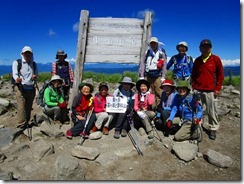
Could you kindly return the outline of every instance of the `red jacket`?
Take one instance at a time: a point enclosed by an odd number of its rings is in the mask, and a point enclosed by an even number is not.
[[[196,58],[194,63],[191,77],[192,83],[192,88],[197,90],[206,91],[220,91],[224,78],[224,72],[222,63],[219,57],[215,55],[212,54],[204,64],[202,57],[203,56]]]
[[[97,95],[95,95],[94,100],[94,112],[96,113],[105,112],[106,108],[105,109],[106,105],[106,96],[103,96],[99,94]]]

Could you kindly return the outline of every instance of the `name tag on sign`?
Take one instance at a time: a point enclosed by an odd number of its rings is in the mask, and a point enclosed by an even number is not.
[[[125,113],[127,108],[127,97],[106,97],[106,112],[117,113]]]

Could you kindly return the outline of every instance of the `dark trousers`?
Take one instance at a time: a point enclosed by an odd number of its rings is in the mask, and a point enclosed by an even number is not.
[[[86,120],[79,120],[74,116],[72,114],[72,121],[74,122],[74,126],[70,129],[73,136],[77,136],[84,130],[85,126]],[[85,129],[86,134],[89,134],[90,129],[91,130],[95,123],[96,117],[94,113],[92,113],[88,123],[86,127],[86,131]]]
[[[167,110],[163,110],[161,112],[161,116],[160,118],[163,128],[166,124],[166,120],[169,118],[171,111]]]
[[[115,125],[115,131],[122,131],[120,130],[124,129],[128,131],[129,130],[129,126],[127,118],[127,114],[125,113],[113,113],[112,116],[113,114],[113,119],[117,120],[116,124]]]

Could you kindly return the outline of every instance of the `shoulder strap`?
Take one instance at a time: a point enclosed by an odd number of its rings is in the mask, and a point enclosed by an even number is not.
[[[18,62],[17,69],[17,70],[19,74],[22,66],[22,60],[21,59],[17,59],[17,64]]]
[[[147,60],[148,55],[149,57],[150,51],[148,48],[145,59],[145,64]]]
[[[184,101],[185,106],[192,112],[193,112],[193,110],[191,106],[190,107],[189,99],[193,96],[190,94],[188,95],[187,95]]]
[[[34,75],[36,71],[36,63],[37,62],[33,61],[33,65]]]

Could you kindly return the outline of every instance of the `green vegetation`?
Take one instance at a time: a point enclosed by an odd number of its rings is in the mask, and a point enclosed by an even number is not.
[[[225,77],[223,84],[223,85],[227,85],[240,86],[241,78],[240,76],[234,76],[230,77]]]
[[[110,74],[98,73],[87,71],[89,72],[83,72],[83,80],[86,79],[91,78],[96,82],[101,82],[105,81],[109,83],[118,83],[123,80],[123,77],[127,76],[132,78],[133,82],[136,82],[138,79],[138,74],[137,72],[133,72],[125,71],[121,74]],[[223,84],[223,85],[227,85],[240,86],[240,80],[241,80],[240,76],[233,76],[231,77],[225,77]],[[51,73],[43,72],[44,73],[39,73],[38,81],[41,82],[43,82],[47,80],[50,80],[51,76]],[[170,70],[168,70],[166,74],[166,78],[172,80],[173,78],[173,72]],[[11,76],[10,74],[6,74],[2,76],[4,80],[9,80],[10,82]]]

